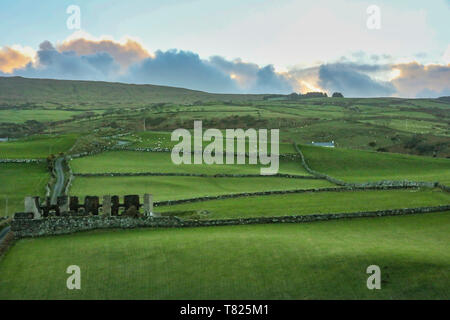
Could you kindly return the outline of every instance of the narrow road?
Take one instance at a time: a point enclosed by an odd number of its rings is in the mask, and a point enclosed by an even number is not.
[[[3,239],[6,235],[11,229],[9,225],[8,227],[6,227],[1,230],[0,231],[0,245],[1,243],[3,240]]]
[[[57,202],[57,197],[61,195],[63,191],[64,183],[64,174],[62,164],[64,158],[62,157],[55,159],[55,166],[56,180],[51,197],[51,204],[56,206]]]

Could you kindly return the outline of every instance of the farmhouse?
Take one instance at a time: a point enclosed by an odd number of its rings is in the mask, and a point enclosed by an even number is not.
[[[334,140],[330,142],[316,142],[312,141],[311,144],[315,146],[326,147],[334,148],[335,146],[335,144]]]

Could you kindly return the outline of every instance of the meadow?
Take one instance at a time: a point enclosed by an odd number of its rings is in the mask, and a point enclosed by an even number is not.
[[[22,240],[16,243],[0,261],[0,299],[450,299],[448,274],[450,263],[448,244],[450,229],[450,212],[409,216],[345,220],[297,224],[240,226],[176,229],[150,229],[84,232],[78,234]],[[66,267],[76,264],[81,268],[81,290],[66,290]],[[381,267],[382,290],[368,290],[366,268],[373,263]]]
[[[69,150],[75,142],[78,136],[77,134],[65,134],[63,135],[37,135],[5,142],[0,142],[0,159],[33,159],[46,158],[51,154],[57,154],[61,152],[65,152]]]
[[[221,173],[228,174],[260,174],[260,167],[269,167],[268,165],[252,164],[248,164],[248,159],[246,159],[246,164],[221,164],[223,165],[215,164],[210,165],[202,164],[185,164],[175,165],[172,161],[170,152],[147,152],[125,151],[111,151],[91,156],[73,159],[70,164],[74,172],[79,173],[93,173],[116,172],[124,173],[147,172],[178,173],[186,173],[217,174]],[[309,175],[302,166],[298,158],[293,159],[279,157],[279,173],[303,175]]]
[[[120,195],[135,194],[142,195],[146,193],[154,194],[154,201],[172,200],[237,193],[277,190],[284,190],[303,189],[327,187],[333,187],[333,185],[327,181],[314,179],[296,179],[272,177],[221,178],[207,177],[153,176],[134,176],[132,177],[76,177],[71,188],[71,195],[75,195],[81,197],[88,195],[101,194]]]
[[[49,179],[49,174],[45,165],[46,164],[26,164],[2,163],[0,166],[0,216],[11,216],[16,212],[23,212],[24,208],[24,200],[25,196],[39,196],[43,197],[45,194],[45,187]]]
[[[0,143],[0,159],[45,159],[51,154],[64,153],[68,156],[83,152],[100,152],[95,155],[72,159],[69,164],[74,173],[189,173],[210,175],[206,177],[172,176],[76,176],[69,191],[71,196],[123,195],[152,193],[155,201],[172,200],[248,192],[338,187],[324,180],[314,179],[303,167],[293,146],[297,142],[312,169],[348,182],[362,182],[388,180],[437,181],[450,186],[449,102],[441,99],[357,98],[297,98],[289,96],[215,94],[169,87],[86,81],[64,81],[0,76],[0,138],[9,137],[18,139]],[[450,241],[450,211],[418,215],[334,220],[308,223],[252,225],[179,229],[99,230],[68,235],[17,240],[0,259],[0,299],[449,299]],[[302,193],[242,197],[154,207],[155,212],[184,219],[219,219],[286,215],[340,213],[444,205],[450,204],[450,194],[438,188]],[[108,147],[123,145],[127,148],[172,148],[176,142],[170,141],[171,132],[178,128],[192,129],[195,120],[203,120],[203,128],[231,129],[235,128],[280,129],[280,173],[308,176],[304,179],[273,177],[211,177],[216,174],[260,174],[261,164],[221,165],[174,165],[170,152],[104,151]],[[40,164],[0,164],[0,217],[23,211],[24,197],[30,195],[44,196],[46,184],[51,180],[45,161]],[[66,268],[70,265],[80,265],[82,274],[82,291],[66,290]],[[382,269],[382,290],[368,290],[366,268],[374,263]],[[334,149],[310,146],[312,141],[337,143]]]
[[[444,191],[424,189],[420,190],[388,190],[341,192],[324,192],[276,195],[254,196],[232,199],[225,199],[157,207],[155,211],[160,212],[164,215],[179,215],[188,219],[191,214],[198,219],[198,213],[207,212],[200,218],[211,219],[224,219],[266,216],[278,216],[335,213],[347,213],[365,211],[372,211],[390,209],[411,208],[415,207],[445,205],[450,203],[450,195]]]
[[[171,132],[145,131],[143,132],[138,132],[129,137],[129,141],[131,142],[131,147],[136,148],[167,148],[172,149],[179,141],[171,141]],[[292,143],[278,143],[279,154],[295,154],[296,152],[294,148]],[[222,134],[224,138],[222,145],[225,152],[226,150],[226,144],[228,140],[226,138],[226,134],[225,130],[221,130]],[[268,132],[268,136],[269,140],[267,144],[269,154],[272,148],[270,141],[270,132]],[[245,141],[245,149],[248,153],[249,147],[249,143],[247,138]],[[204,149],[210,142],[206,141],[202,141],[202,148]],[[194,142],[192,130],[191,131],[191,146],[194,146]],[[237,150],[238,140],[235,139],[234,142],[235,150]]]
[[[307,163],[311,169],[321,172],[348,182],[358,182],[388,180],[437,181],[446,184],[450,184],[450,161],[447,159],[441,159],[426,157],[422,157],[400,154],[373,152],[340,148],[333,149],[302,145],[300,149],[304,155]]]
[[[69,119],[73,116],[78,115],[82,113],[82,111],[59,110],[51,109],[31,109],[27,110],[13,109],[6,110],[0,110],[0,116],[1,122],[19,123],[23,123],[29,120],[32,120],[42,122],[49,122]]]

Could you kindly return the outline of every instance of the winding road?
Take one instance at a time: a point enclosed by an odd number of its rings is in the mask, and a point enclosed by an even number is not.
[[[54,186],[53,191],[51,195],[51,204],[56,206],[57,202],[57,197],[61,195],[63,191],[64,185],[64,173],[62,165],[64,158],[62,157],[55,159],[55,164],[56,182]]]
[[[4,237],[8,234],[11,229],[10,226],[8,226],[6,227],[1,230],[0,231],[0,245],[2,242]]]

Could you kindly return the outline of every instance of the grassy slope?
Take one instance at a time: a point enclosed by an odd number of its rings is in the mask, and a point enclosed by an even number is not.
[[[47,184],[49,177],[45,164],[9,164],[0,164],[0,216],[12,216],[15,212],[24,210],[24,196],[45,196],[45,185]],[[6,212],[6,199],[8,199],[8,212]]]
[[[23,103],[27,102],[38,103],[53,103],[67,105],[85,105],[98,106],[98,105],[119,107],[125,105],[129,106],[144,105],[157,102],[171,103],[191,103],[198,100],[209,101],[221,101],[236,100],[261,99],[262,95],[240,95],[212,94],[199,91],[170,87],[151,85],[134,85],[130,84],[87,81],[58,80],[40,79],[30,79],[18,77],[0,77],[0,103]]]
[[[419,181],[439,181],[446,184],[450,184],[450,160],[397,154],[362,151],[338,148],[334,149],[308,146],[300,146],[308,164],[312,169],[346,181],[355,182],[386,180],[403,180],[405,179]]]
[[[74,171],[78,173],[124,172],[175,172],[216,174],[217,173],[242,174],[260,174],[260,165],[215,165],[200,165],[188,164],[174,165],[171,159],[171,153],[122,151],[112,151],[96,155],[72,160],[71,165]],[[289,160],[280,158],[280,173],[287,173],[303,175],[309,175],[302,167],[299,160]]]
[[[100,231],[46,238],[19,240],[0,262],[0,299],[251,299],[450,299],[449,283],[450,252],[448,248],[450,229],[450,212],[401,217],[389,217],[321,222],[306,224],[242,226],[179,229]],[[66,267],[76,264],[81,268],[82,290],[67,290],[66,285]],[[374,264],[381,267],[382,290],[368,290],[366,268]]]
[[[56,154],[60,152],[64,152],[69,150],[75,142],[78,136],[77,134],[65,134],[67,135],[51,136],[42,135],[40,136],[33,136],[17,140],[17,141],[0,142],[0,158],[17,159],[40,158],[45,158],[52,153]]]
[[[175,211],[206,210],[210,212],[205,218],[212,219],[290,215],[301,214],[333,213],[367,211],[400,208],[442,205],[450,204],[450,194],[441,191],[425,189],[427,190],[396,190],[341,192],[329,192],[296,194],[261,196],[232,199],[217,200],[160,207],[155,210],[161,212]]]
[[[292,179],[271,177],[269,178],[213,178],[191,177],[166,177],[76,177],[70,191],[71,195],[83,196],[92,195],[114,194],[119,195],[153,193],[156,201],[182,199],[203,196],[211,196],[223,194],[250,192],[273,190],[286,190],[295,189],[329,187],[334,185],[323,180]]]

